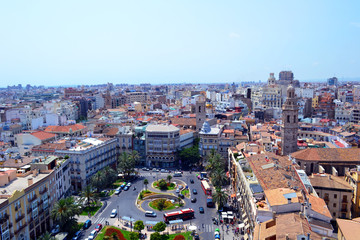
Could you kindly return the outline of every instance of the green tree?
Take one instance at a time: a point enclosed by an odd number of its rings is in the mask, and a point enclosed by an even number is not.
[[[134,150],[130,153],[130,157],[135,164],[136,165],[140,164],[139,163],[140,157],[139,153],[135,150]]]
[[[95,187],[98,190],[96,191],[100,191],[104,189],[105,181],[105,176],[103,172],[104,171],[99,171],[95,173],[96,174],[91,177],[91,185]]]
[[[169,174],[167,177],[168,182],[170,183],[170,182],[172,178],[171,174],[170,176]]]
[[[88,207],[90,207],[91,204],[96,204],[98,200],[98,194],[93,191],[90,185],[89,185],[84,188],[84,189],[81,193],[81,197],[82,201],[86,203],[85,205]]]
[[[145,190],[146,189],[147,191],[147,186],[149,183],[150,182],[146,179],[144,179]]]
[[[215,188],[218,188],[222,186],[226,183],[228,179],[224,170],[220,168],[217,168],[213,170],[210,175],[211,177],[212,182]]]
[[[187,148],[184,149],[177,153],[181,162],[182,167],[186,168],[190,168],[195,165],[199,163],[201,158],[200,157],[198,145],[194,145],[194,146]]]
[[[103,174],[105,179],[105,186],[108,187],[109,187],[116,181],[117,177],[117,172],[113,169],[108,166],[106,166],[102,171]]]
[[[145,227],[143,221],[139,220],[135,222],[134,225],[134,230],[140,231],[138,232],[141,233],[141,232]]]
[[[226,167],[225,161],[223,157],[220,154],[216,153],[214,149],[213,148],[210,154],[207,158],[206,170],[210,172],[210,176],[216,169],[225,169]]]
[[[74,225],[77,226],[77,221],[75,217],[77,214],[77,216],[82,212],[77,204],[75,204],[74,199],[71,197],[67,197],[69,198],[61,199],[55,203],[52,210],[50,215],[54,222],[58,223],[62,231],[66,231],[71,232],[72,229]]]
[[[219,188],[217,188],[215,193],[213,194],[213,198],[216,203],[218,204],[218,208],[220,209],[221,208],[227,203],[228,195],[229,194],[227,194]]]
[[[135,164],[135,158],[129,155],[127,152],[123,152],[120,156],[118,162],[118,171],[122,173],[124,173],[125,177],[128,177],[130,173],[134,172]]]
[[[139,233],[135,232],[130,232],[129,235],[129,240],[138,240],[139,238]]]
[[[159,232],[154,232],[156,233],[152,233],[150,236],[150,240],[162,240],[162,237]]]
[[[167,190],[168,188],[167,183],[164,179],[160,179],[162,180],[159,180],[158,185],[161,190]]]
[[[159,199],[157,203],[157,206],[160,211],[161,211],[165,208],[165,204],[166,200],[164,199]]]
[[[153,227],[153,230],[157,232],[161,232],[165,230],[166,229],[166,225],[165,223],[161,221],[161,222],[156,223]]]
[[[70,156],[66,155],[65,154],[64,159],[69,159],[69,157]]]

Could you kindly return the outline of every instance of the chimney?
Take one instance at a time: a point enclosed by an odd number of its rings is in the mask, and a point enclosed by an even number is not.
[[[33,183],[33,178],[28,178],[28,186],[31,186]]]

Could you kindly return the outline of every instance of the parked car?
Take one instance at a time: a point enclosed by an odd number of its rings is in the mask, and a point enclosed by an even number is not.
[[[159,170],[163,173],[164,173],[168,172],[164,169]]]
[[[192,179],[190,179],[190,183],[193,184],[194,182],[194,180]]]
[[[115,209],[113,209],[111,213],[110,218],[115,218],[117,215],[117,210]]]
[[[197,190],[195,189],[193,189],[193,194],[197,194]]]
[[[61,226],[57,225],[51,230],[51,234],[54,235],[60,232],[60,227]]]
[[[131,183],[129,181],[126,185],[127,187],[131,187]]]
[[[179,192],[178,197],[179,197],[183,199],[184,199],[184,195],[180,193]]]
[[[126,185],[124,188],[124,191],[128,191],[129,189],[128,185],[127,187]]]
[[[144,171],[149,171],[149,169],[145,167],[141,169]]]
[[[191,201],[193,203],[194,203],[198,200],[196,198],[192,198]]]
[[[122,191],[120,187],[116,189],[115,192],[116,195],[119,195],[121,192]]]
[[[97,227],[96,225],[95,229],[98,233],[102,228],[102,224],[97,224]]]
[[[204,213],[204,208],[203,207],[199,207],[199,211],[200,213]]]
[[[156,217],[157,216],[156,212],[152,211],[146,211],[145,214],[146,217]]]
[[[95,230],[94,230],[92,231],[91,232],[89,235],[88,239],[92,240],[93,238],[94,240],[98,232]]]
[[[73,235],[75,236],[71,239],[76,240],[77,240],[81,238],[82,232],[83,231],[78,231]]]
[[[180,193],[180,189],[178,187],[176,190],[176,193]]]
[[[88,229],[91,225],[91,223],[92,225],[91,220],[86,220],[83,226],[83,229]]]
[[[123,184],[119,187],[123,189],[126,185],[124,182]]]

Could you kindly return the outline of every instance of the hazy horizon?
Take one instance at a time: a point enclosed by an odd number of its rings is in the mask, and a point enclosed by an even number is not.
[[[24,1],[5,1],[0,6],[1,51],[0,58],[0,87],[21,84],[52,86],[69,85],[89,85],[104,84],[108,82],[133,84],[148,83],[154,84],[179,83],[226,83],[248,81],[266,81],[270,72],[274,72],[276,77],[280,71],[289,70],[293,71],[295,78],[301,81],[322,80],[335,76],[341,81],[345,78],[360,79],[360,16],[358,12],[360,5],[358,1],[337,2],[308,0],[299,2],[277,1],[240,2],[236,1],[221,2],[213,1],[119,1],[111,0],[104,2],[79,0],[75,2],[66,0],[59,2],[41,0],[32,2]]]

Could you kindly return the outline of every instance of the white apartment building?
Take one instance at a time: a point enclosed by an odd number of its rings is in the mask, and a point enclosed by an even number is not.
[[[145,131],[146,141],[146,166],[165,167],[173,167],[175,163],[176,157],[176,152],[180,147],[180,129],[172,125],[151,124],[147,127]]]
[[[32,151],[34,156],[40,156],[55,155],[64,157],[69,155],[70,163],[71,187],[73,191],[80,191],[89,183],[92,176],[98,171],[107,166],[114,166],[117,160],[116,155],[117,138],[88,138],[78,137],[71,140],[61,140],[55,143],[47,143],[33,148]]]

